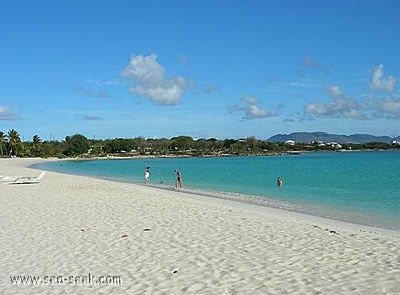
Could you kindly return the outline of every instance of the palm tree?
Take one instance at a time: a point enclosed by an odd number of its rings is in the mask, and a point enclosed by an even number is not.
[[[17,150],[17,149],[21,141],[20,136],[16,130],[12,129],[8,131],[8,141],[9,155],[11,156],[13,152],[16,156]]]
[[[3,148],[4,148],[6,141],[6,134],[4,132],[0,131],[0,150],[1,156],[4,156],[4,152]]]
[[[39,156],[41,152],[41,142],[42,144],[40,137],[38,135],[34,135],[33,138],[33,145],[32,147],[34,156]]]

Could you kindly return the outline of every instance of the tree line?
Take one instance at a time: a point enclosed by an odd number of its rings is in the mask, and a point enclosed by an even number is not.
[[[0,157],[55,157],[61,158],[68,157],[78,157],[135,156],[221,156],[248,155],[265,155],[287,153],[306,150],[313,151],[335,150],[335,148],[330,146],[321,146],[317,143],[288,145],[281,143],[271,142],[264,140],[259,140],[253,136],[242,139],[225,139],[207,138],[194,139],[189,136],[179,136],[170,138],[148,139],[142,137],[130,138],[100,139],[102,140],[89,139],[83,135],[79,134],[68,136],[62,141],[46,141],[41,139],[38,135],[34,135],[31,141],[22,141],[20,135],[14,128],[5,133],[0,130]],[[400,149],[400,145],[396,144],[382,143],[367,143],[365,144],[343,144],[342,148],[347,150],[378,149],[391,149],[395,148]]]

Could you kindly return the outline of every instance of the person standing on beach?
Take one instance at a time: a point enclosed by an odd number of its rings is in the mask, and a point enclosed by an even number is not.
[[[148,184],[149,182],[150,171],[150,167],[146,167],[145,171],[144,172],[144,178],[145,184]]]
[[[182,177],[180,171],[177,169],[174,170],[176,175],[175,187],[178,188],[182,188]]]

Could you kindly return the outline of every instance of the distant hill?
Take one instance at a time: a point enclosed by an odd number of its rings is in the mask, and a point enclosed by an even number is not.
[[[392,143],[393,139],[399,141],[400,137],[394,138],[387,136],[375,136],[367,134],[341,135],[324,133],[325,132],[311,132],[313,133],[305,132],[297,132],[289,134],[278,134],[273,136],[268,139],[268,141],[273,142],[284,142],[288,140],[292,140],[298,143],[310,143],[314,141],[330,142],[345,143],[366,143],[375,142]]]

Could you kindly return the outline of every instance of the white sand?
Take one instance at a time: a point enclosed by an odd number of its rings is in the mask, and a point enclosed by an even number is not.
[[[400,294],[400,233],[381,230],[241,203],[152,188],[138,185],[47,172],[39,184],[13,185],[0,179],[0,294],[287,294]],[[17,286],[11,283],[10,276],[24,275],[29,276],[86,276],[90,273],[96,277],[109,275],[121,277],[122,285],[75,285],[65,281],[65,285]],[[38,175],[41,171],[25,168],[29,164],[40,160],[14,159],[0,159],[0,175],[17,176],[26,175],[31,176]]]

